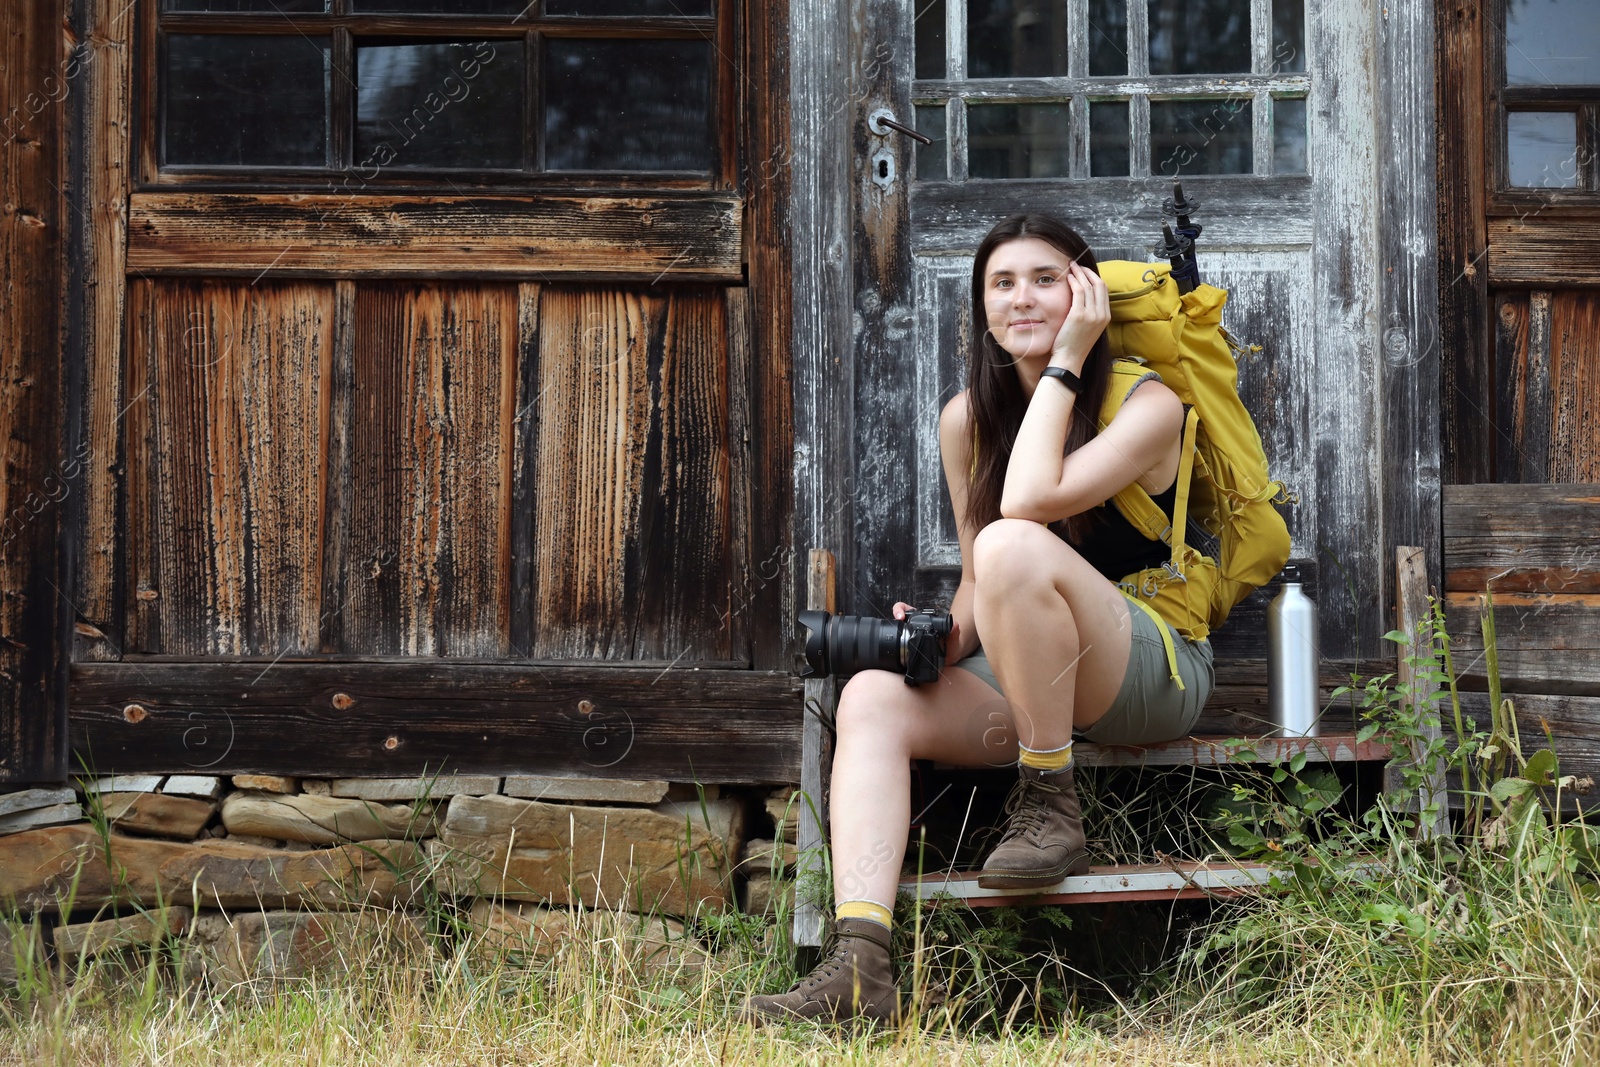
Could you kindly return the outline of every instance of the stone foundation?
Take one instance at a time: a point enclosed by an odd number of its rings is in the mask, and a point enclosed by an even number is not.
[[[426,939],[424,902],[442,900],[478,930],[481,948],[557,959],[573,939],[596,931],[574,927],[574,914],[596,912],[586,922],[612,924],[600,933],[630,947],[627,962],[647,969],[697,967],[704,956],[682,920],[735,906],[766,915],[792,899],[798,805],[793,788],[727,790],[681,783],[549,777],[325,780],[253,775],[232,777],[128,775],[0,794],[0,915],[0,981],[46,957],[74,966],[109,953],[142,952],[161,940],[177,946],[182,968],[216,983],[298,976],[320,968],[345,968],[387,948],[414,949]]]

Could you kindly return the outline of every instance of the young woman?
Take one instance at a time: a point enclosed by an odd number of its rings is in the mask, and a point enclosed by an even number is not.
[[[788,994],[750,998],[742,1014],[753,1021],[782,1017],[898,1019],[889,953],[890,924],[910,822],[910,760],[928,759],[966,766],[1017,764],[1019,780],[1008,803],[1005,835],[984,864],[980,884],[995,887],[1048,887],[1088,866],[1072,764],[1073,733],[1102,744],[1152,743],[1186,735],[1215,682],[1209,641],[1190,642],[1171,630],[1184,689],[1172,682],[1157,622],[1142,609],[1133,611],[1117,580],[1171,558],[1168,546],[1144,538],[1107,501],[1135,480],[1171,516],[1185,411],[1177,395],[1154,378],[1139,383],[1103,433],[1095,428],[1111,362],[1104,332],[1110,321],[1108,293],[1091,252],[1078,234],[1048,215],[1018,215],[996,224],[976,251],[972,285],[974,308],[988,327],[975,333],[967,387],[944,407],[940,421],[941,455],[959,531],[962,567],[944,671],[936,684],[908,688],[896,673],[870,669],[852,677],[839,696],[831,788],[831,832],[837,920],[834,952]]]

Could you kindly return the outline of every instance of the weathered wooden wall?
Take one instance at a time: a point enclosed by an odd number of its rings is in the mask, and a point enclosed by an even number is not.
[[[799,689],[793,685],[792,491],[787,106],[786,7],[749,4],[730,11],[722,44],[742,51],[723,95],[740,120],[724,124],[721,166],[705,188],[602,192],[341,195],[163,188],[151,154],[140,157],[145,187],[134,189],[128,131],[142,121],[132,89],[142,10],[109,0],[89,0],[84,15],[97,62],[86,81],[83,157],[83,439],[104,461],[86,479],[73,592],[82,609],[71,679],[72,745],[102,769],[284,769],[313,763],[348,774],[501,766],[628,775],[686,758],[710,781],[794,781],[798,767]],[[596,763],[585,748],[623,716],[630,726],[628,764]],[[357,729],[345,713],[358,706],[375,716]]]
[[[70,617],[71,605],[60,593],[58,529],[86,456],[64,454],[61,404],[66,384],[61,354],[67,320],[65,165],[68,158],[65,115],[84,61],[62,29],[61,11],[52,3],[7,3],[4,33],[0,38],[0,110],[4,127],[0,142],[0,442],[4,442],[4,463],[0,473],[0,741],[0,781],[54,780],[65,772],[66,740],[59,712],[63,617]]]

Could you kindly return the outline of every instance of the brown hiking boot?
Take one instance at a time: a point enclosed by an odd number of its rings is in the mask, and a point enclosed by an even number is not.
[[[878,923],[864,919],[841,919],[836,922],[834,950],[787,994],[751,996],[738,1013],[739,1020],[758,1024],[770,1021],[813,1019],[832,1022],[853,1021],[899,1023],[899,1005],[890,964],[890,931]]]
[[[1046,772],[1019,765],[1019,780],[1007,802],[1008,825],[1000,843],[985,861],[978,882],[982,888],[1049,888],[1071,874],[1086,872],[1089,866],[1079,800],[1074,785],[1072,765],[1058,772]]]

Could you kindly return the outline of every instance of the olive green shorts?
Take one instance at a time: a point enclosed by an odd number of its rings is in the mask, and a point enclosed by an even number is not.
[[[1117,695],[1106,714],[1078,735],[1096,744],[1127,745],[1152,744],[1185,736],[1190,732],[1215,684],[1212,648],[1208,639],[1190,642],[1166,624],[1173,641],[1178,670],[1186,688],[1180,690],[1172,680],[1164,645],[1155,620],[1143,611],[1129,608],[1133,626],[1129,663]],[[981,646],[954,665],[973,673],[998,692],[1002,692]]]

